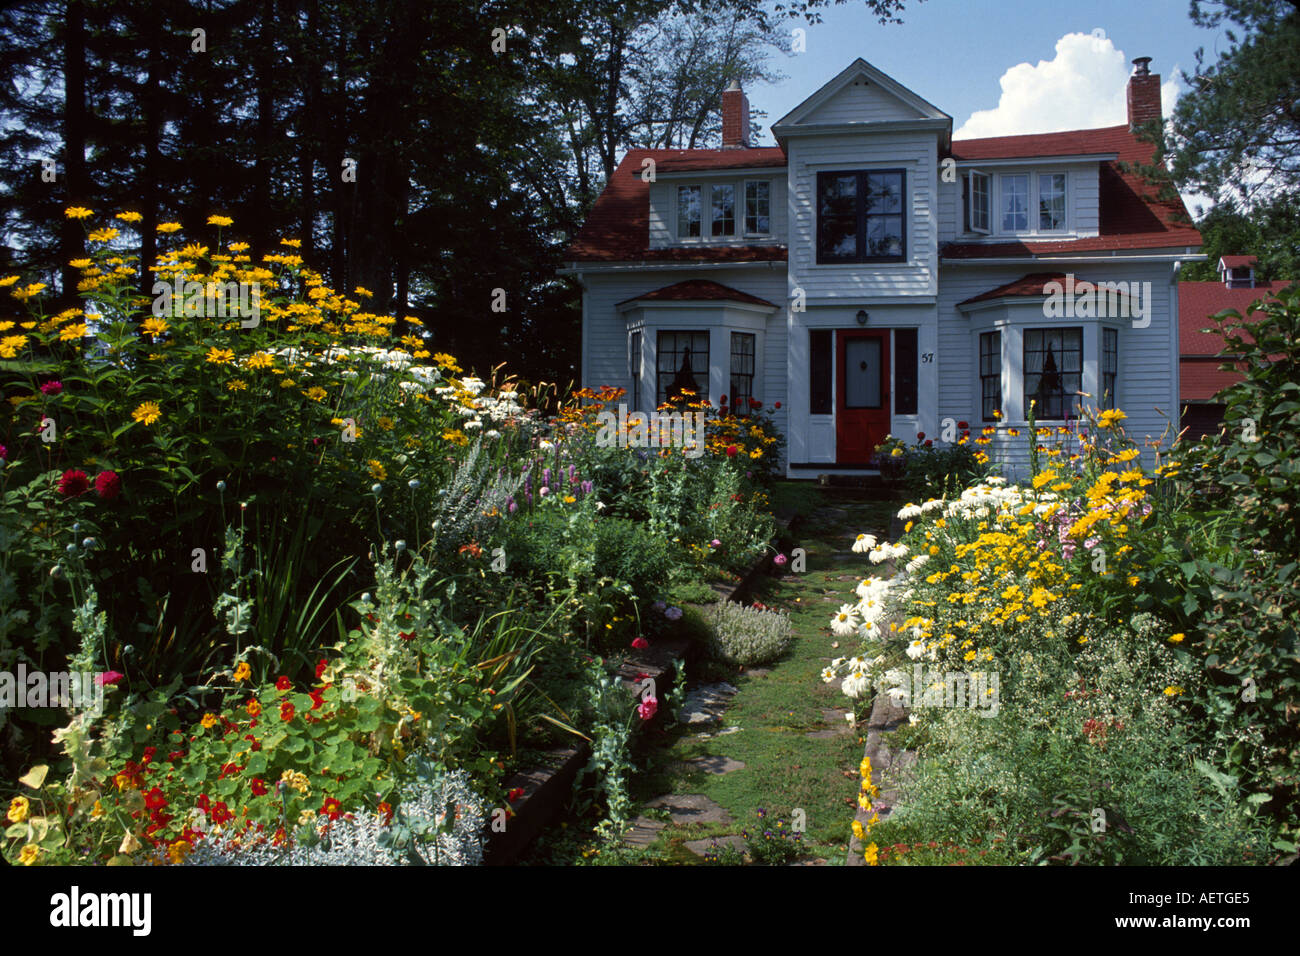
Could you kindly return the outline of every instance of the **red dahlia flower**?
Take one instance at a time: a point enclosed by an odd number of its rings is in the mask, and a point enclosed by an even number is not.
[[[120,494],[121,488],[121,481],[119,476],[115,471],[107,470],[97,475],[94,482],[95,490],[100,497],[106,500],[112,500]]]
[[[86,492],[91,484],[85,472],[79,470],[69,469],[63,473],[59,481],[58,488],[59,493],[65,497],[76,497]]]

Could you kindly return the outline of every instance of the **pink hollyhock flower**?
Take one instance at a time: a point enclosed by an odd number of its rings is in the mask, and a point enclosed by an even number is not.
[[[55,380],[43,384],[38,388],[45,396],[54,396],[60,394],[63,388],[61,381]]]
[[[88,476],[82,470],[69,469],[63,473],[58,484],[58,491],[64,497],[76,497],[86,492],[90,486]]]
[[[643,637],[636,637],[631,643],[631,647],[634,649],[641,650],[649,647],[649,642]]]
[[[643,721],[647,721],[653,718],[657,712],[658,706],[657,698],[653,697],[646,697],[638,706],[637,711],[639,716]]]
[[[774,563],[778,566],[784,566],[787,562],[787,557],[782,553],[778,553],[774,559]]]
[[[0,445],[0,460],[7,459],[7,447],[3,445]]]
[[[710,543],[710,547],[717,548],[721,546],[721,541],[715,538]]]
[[[107,470],[97,475],[94,482],[95,490],[100,497],[106,500],[112,500],[120,494],[121,488],[121,480],[115,471]]]
[[[95,682],[98,686],[110,686],[117,683],[122,679],[124,675],[115,671],[108,671],[96,675]]]

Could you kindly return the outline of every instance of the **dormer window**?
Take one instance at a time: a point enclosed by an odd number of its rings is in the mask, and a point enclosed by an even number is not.
[[[1066,219],[1066,175],[1062,173],[1038,174],[1039,194],[1039,231],[1059,231],[1065,229]]]
[[[770,234],[771,208],[771,182],[767,180],[751,180],[745,182],[745,234],[749,236],[765,236]]]
[[[1027,231],[1029,227],[1029,209],[1028,200],[1029,178],[1028,174],[1001,175],[1001,231],[1006,232],[1018,232]]]
[[[900,169],[844,172],[823,172],[818,174],[817,262],[822,263],[859,263],[872,261],[897,262],[906,261],[906,219],[904,211],[905,172]]]
[[[990,175],[972,169],[968,176],[966,201],[967,228],[972,231],[987,234],[991,231],[990,222]]]
[[[677,218],[677,233],[679,238],[700,237],[702,224],[701,187],[697,186],[679,186],[678,191]]]
[[[736,217],[735,186],[731,184],[716,184],[711,186],[711,228],[710,235],[715,236],[734,236],[736,228]]]

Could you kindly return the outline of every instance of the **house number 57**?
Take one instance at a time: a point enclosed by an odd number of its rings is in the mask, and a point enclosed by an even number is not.
[[[928,353],[921,353],[921,359],[922,363],[932,363],[934,360],[934,352]]]

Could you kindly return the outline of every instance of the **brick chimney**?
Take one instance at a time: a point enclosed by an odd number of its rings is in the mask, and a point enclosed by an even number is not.
[[[1132,61],[1135,68],[1134,73],[1130,76],[1127,89],[1127,106],[1129,128],[1136,128],[1154,120],[1162,119],[1161,96],[1161,79],[1159,74],[1151,74],[1149,67],[1151,57],[1138,57]]]
[[[745,148],[749,146],[750,114],[748,100],[738,81],[734,79],[722,95],[722,148]]]

